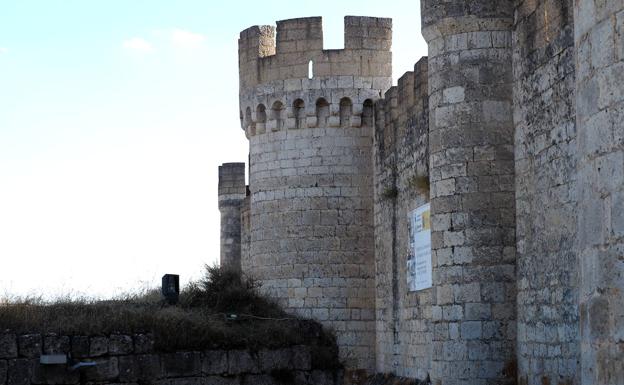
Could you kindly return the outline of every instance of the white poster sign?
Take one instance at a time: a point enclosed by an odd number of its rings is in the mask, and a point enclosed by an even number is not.
[[[432,267],[431,244],[430,209],[430,204],[426,204],[412,211],[409,215],[410,248],[407,263],[407,282],[409,291],[417,291],[432,287]]]

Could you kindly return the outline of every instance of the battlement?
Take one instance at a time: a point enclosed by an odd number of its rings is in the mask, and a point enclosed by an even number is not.
[[[413,71],[409,71],[399,78],[397,86],[394,86],[387,90],[382,99],[377,102],[377,115],[384,114],[383,118],[376,120],[376,129],[384,131],[386,126],[395,122],[401,131],[398,136],[401,137],[405,135],[404,130],[410,126],[409,118],[419,112],[428,110],[428,90],[427,85],[428,65],[428,61],[427,57],[422,57],[415,65]]]
[[[391,76],[391,62],[392,20],[384,18],[346,16],[344,20],[344,49],[336,50],[324,50],[323,43],[322,17],[301,18],[278,21],[277,28],[270,26],[254,26],[241,32],[239,40],[239,56],[240,86],[241,90],[276,80],[293,79],[307,79],[311,64],[314,77],[338,76],[342,75],[359,76]]]
[[[399,78],[397,86],[394,86],[387,90],[382,99],[378,100],[375,106],[375,137],[378,144],[378,153],[382,158],[399,149],[408,149],[416,163],[414,167],[419,176],[428,176],[428,121],[429,107],[428,84],[428,57],[423,57],[415,65],[413,71],[407,72]]]
[[[248,138],[261,134],[293,129],[321,127],[359,127],[372,123],[372,106],[392,84],[392,55],[391,50],[392,20],[383,18],[346,16],[344,20],[345,49],[327,50],[323,48],[322,17],[301,18],[278,21],[276,26],[254,26],[241,32],[239,41],[240,99],[240,112],[241,126],[246,132]]]

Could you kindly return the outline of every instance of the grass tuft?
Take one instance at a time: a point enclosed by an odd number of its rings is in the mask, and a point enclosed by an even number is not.
[[[162,351],[249,348],[253,349],[282,347],[301,344],[324,346],[334,346],[335,338],[314,321],[299,319],[289,316],[278,306],[258,293],[258,283],[231,270],[206,266],[205,276],[182,291],[179,304],[175,306],[168,306],[161,298],[158,289],[147,290],[109,300],[95,300],[87,298],[59,298],[53,301],[45,301],[41,297],[11,298],[0,299],[0,330],[9,330],[15,333],[53,333],[61,335],[98,335],[151,333],[154,337],[156,349]],[[236,314],[235,321],[227,315],[232,313]]]

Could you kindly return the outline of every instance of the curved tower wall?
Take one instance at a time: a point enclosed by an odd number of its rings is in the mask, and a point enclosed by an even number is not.
[[[375,279],[373,220],[373,104],[391,85],[391,20],[381,18],[345,17],[345,50],[323,50],[321,17],[278,21],[276,29],[266,26],[249,28],[240,34],[239,46],[241,123],[250,141],[250,241],[248,255],[243,257],[242,268],[261,282],[265,291],[293,313],[317,319],[336,331],[342,359],[349,368],[373,369],[375,362]]]
[[[423,34],[429,45],[429,89],[430,123],[429,144],[430,158],[433,272],[432,326],[434,330],[431,375],[434,384],[509,384],[515,382],[515,330],[516,324],[514,164],[512,102],[512,49],[513,1],[463,0],[440,1],[422,0]]]
[[[578,135],[577,194],[580,201],[577,226],[577,240],[581,277],[580,284],[581,384],[610,384],[621,383],[624,376],[624,217],[624,98],[624,1],[574,1],[574,38],[577,55],[576,60],[576,119]]]

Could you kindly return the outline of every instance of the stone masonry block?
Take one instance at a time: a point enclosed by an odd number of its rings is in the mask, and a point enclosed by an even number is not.
[[[173,353],[162,355],[162,366],[164,375],[171,378],[172,377],[193,376],[200,375],[202,370],[201,356],[199,352],[176,352],[178,353]]]
[[[435,287],[435,288],[437,299],[437,303],[442,305],[451,304],[454,302],[453,297],[453,286],[449,285],[443,285]]]
[[[296,346],[292,348],[292,355],[291,360],[293,368],[299,370],[310,370],[311,368],[312,357],[310,347],[302,345],[300,346]]]
[[[12,358],[16,357],[18,353],[17,342],[15,334],[0,334],[0,358]]]
[[[90,344],[88,336],[71,336],[71,347],[72,357],[81,358],[88,357],[90,352]]]
[[[488,320],[491,316],[491,306],[486,303],[465,303],[465,320]]]
[[[149,334],[138,334],[134,336],[134,349],[135,353],[139,354],[144,353],[149,353],[153,352],[154,348],[154,339],[153,335]]]
[[[260,373],[258,358],[249,351],[245,350],[233,350],[228,352],[228,361],[229,373],[233,374],[248,373]]]
[[[29,359],[15,359],[8,361],[7,381],[7,385],[30,385],[32,369],[31,360]]]
[[[111,357],[109,358],[100,358],[93,360],[96,364],[94,367],[88,367],[83,369],[84,377],[87,381],[102,382],[109,382],[117,380],[119,376],[119,365],[117,357]]]
[[[206,376],[208,377],[203,377],[200,382],[201,384],[220,385],[240,385],[242,380],[238,377],[230,377],[210,376]]]
[[[478,339],[482,338],[482,325],[480,321],[465,321],[461,323],[461,338],[465,340]]]
[[[133,340],[131,336],[123,335],[111,335],[109,341],[109,354],[116,355],[129,354],[133,352]]]
[[[245,382],[249,382],[250,384],[261,385],[278,385],[279,383],[275,378],[269,375],[263,375],[251,375],[245,376]]]
[[[90,342],[89,355],[93,357],[102,356],[108,353],[108,345],[109,341],[107,337],[101,336],[90,337]]]
[[[36,384],[57,385],[63,384],[67,385],[78,384],[80,381],[80,371],[69,371],[65,365],[42,365],[36,360],[32,360],[32,383]]]
[[[161,378],[163,374],[159,355],[151,354],[143,354],[139,355],[119,356],[119,378],[121,382],[148,381],[152,381]]]
[[[69,336],[48,335],[44,337],[43,344],[43,350],[45,354],[66,354],[70,352],[71,347],[70,340]]]
[[[30,334],[26,335],[22,335],[18,336],[18,344],[19,356],[29,358],[34,358],[39,357],[42,353],[43,340],[41,334]]]
[[[7,361],[5,360],[0,360],[0,384],[4,385],[6,383],[8,368]]]
[[[292,369],[292,362],[291,364],[292,353],[290,349],[280,349],[270,350],[262,350],[259,355],[260,370],[263,372],[270,372],[274,370],[281,370]]]
[[[463,313],[462,307],[458,305],[448,305],[446,306],[442,306],[443,315],[443,319],[446,320],[453,321],[457,321],[462,319]]]
[[[202,352],[202,374],[222,374],[228,372],[228,356],[227,351],[221,350],[213,350],[209,351]]]

